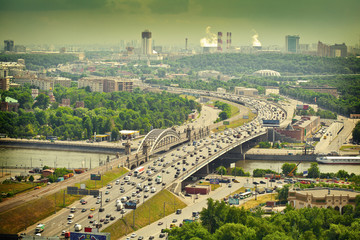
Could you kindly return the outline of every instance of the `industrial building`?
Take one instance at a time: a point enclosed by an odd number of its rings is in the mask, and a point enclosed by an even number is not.
[[[258,90],[254,88],[237,87],[235,87],[234,90],[236,95],[249,96],[257,96],[258,94]]]
[[[78,88],[88,87],[89,86],[92,92],[106,92],[123,91],[132,92],[133,90],[133,81],[126,80],[118,78],[106,77],[86,77],[78,80]]]
[[[151,55],[153,51],[152,50],[152,33],[148,30],[144,30],[146,31],[142,32],[142,54],[145,55]]]
[[[288,201],[290,205],[296,209],[317,207],[318,208],[332,208],[342,213],[343,207],[347,205],[351,205],[355,209],[355,200],[357,195],[360,195],[360,193],[352,190],[340,189],[331,189],[313,188],[315,189],[295,190],[289,190],[288,197]]]
[[[298,121],[293,124],[289,124],[286,128],[274,128],[275,132],[274,134],[276,140],[280,140],[284,142],[305,142],[307,138],[308,138],[316,132],[320,126],[320,117],[318,116],[304,116],[300,117],[298,116],[293,119],[298,119],[296,120]]]
[[[300,52],[299,39],[300,39],[299,35],[287,35],[285,38],[285,52],[292,53],[298,53]]]

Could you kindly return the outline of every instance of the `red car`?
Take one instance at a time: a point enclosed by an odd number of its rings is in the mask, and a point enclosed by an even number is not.
[[[93,218],[93,215],[89,215],[88,217],[89,219]]]

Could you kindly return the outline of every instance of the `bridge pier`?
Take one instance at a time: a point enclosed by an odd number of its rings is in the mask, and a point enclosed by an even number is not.
[[[125,155],[130,155],[131,153],[131,144],[128,140],[125,145]]]

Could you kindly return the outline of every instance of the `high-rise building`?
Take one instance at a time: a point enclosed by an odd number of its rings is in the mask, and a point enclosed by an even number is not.
[[[12,40],[4,40],[4,51],[12,51],[10,52],[14,51],[14,41]]]
[[[347,57],[347,47],[344,42],[343,44],[339,44],[331,45],[330,48],[330,56],[333,57]]]
[[[152,53],[152,35],[150,31],[148,30],[144,30],[146,31],[142,32],[142,54],[147,55],[151,55]]]
[[[285,46],[285,50],[286,52],[295,53],[299,53],[300,49],[299,44],[299,39],[300,39],[299,35],[287,35],[286,37]]]

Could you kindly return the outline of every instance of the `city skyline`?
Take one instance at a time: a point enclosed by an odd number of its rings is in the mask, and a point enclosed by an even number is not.
[[[53,44],[57,45],[84,44],[117,45],[122,40],[128,41],[135,40],[141,41],[141,32],[146,29],[150,30],[157,45],[185,46],[185,38],[188,38],[189,46],[200,46],[200,39],[206,36],[206,27],[211,26],[212,33],[223,32],[232,32],[232,46],[250,46],[255,31],[263,46],[276,45],[284,48],[286,35],[300,35],[300,44],[307,43],[316,43],[320,41],[330,44],[339,43],[345,43],[350,46],[358,45],[360,38],[358,9],[360,9],[360,0],[344,0],[340,6],[338,1],[332,0],[319,0],[314,2],[307,0],[301,2],[280,0],[272,2],[266,0],[250,1],[225,0],[221,2],[212,0],[132,0],[79,0],[75,1],[65,0],[59,1],[31,0],[16,0],[12,1],[0,0],[0,19],[3,24],[0,27],[0,38],[14,40],[16,44]]]

